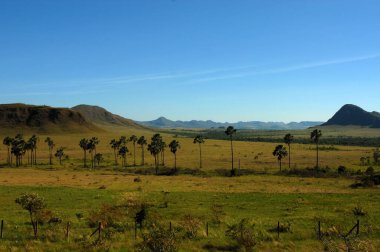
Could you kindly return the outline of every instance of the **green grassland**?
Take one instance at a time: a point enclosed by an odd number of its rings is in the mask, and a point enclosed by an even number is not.
[[[0,251],[16,251],[20,250],[43,251],[134,251],[142,242],[144,233],[150,232],[148,227],[138,230],[136,240],[134,234],[134,219],[136,208],[143,203],[147,205],[147,222],[156,222],[169,229],[170,221],[176,233],[177,246],[179,251],[238,251],[237,243],[224,234],[230,225],[235,224],[244,218],[249,218],[265,238],[254,249],[261,251],[322,251],[325,245],[316,238],[315,224],[320,220],[323,229],[334,228],[341,232],[348,232],[360,218],[360,240],[371,252],[380,246],[380,198],[377,187],[356,189],[349,188],[356,180],[355,175],[341,176],[336,173],[338,166],[343,165],[353,174],[360,170],[365,171],[367,167],[360,164],[360,157],[372,155],[373,147],[365,147],[333,145],[321,146],[320,157],[320,167],[329,167],[331,175],[321,178],[313,177],[291,176],[279,172],[278,164],[272,152],[276,144],[281,142],[279,132],[278,143],[234,141],[235,167],[240,163],[241,170],[247,175],[236,177],[225,176],[231,167],[229,141],[207,139],[202,148],[203,168],[199,169],[199,150],[193,139],[171,132],[161,133],[167,143],[174,139],[180,141],[181,147],[177,154],[177,162],[180,172],[175,176],[153,175],[154,158],[146,151],[145,165],[133,167],[133,145],[129,143],[128,167],[115,166],[113,152],[109,145],[110,140],[124,135],[128,137],[132,134],[150,139],[154,132],[141,129],[112,128],[103,133],[48,135],[54,140],[56,147],[63,146],[69,158],[59,165],[56,158],[52,166],[48,165],[48,149],[44,141],[47,135],[39,135],[37,166],[27,167],[25,159],[23,167],[7,167],[6,162],[6,146],[0,147],[0,193],[1,197],[0,216],[5,222],[4,237],[0,242]],[[23,192],[35,192],[45,198],[48,209],[63,222],[56,224],[41,225],[38,240],[33,238],[28,212],[15,203],[15,199]],[[78,145],[80,138],[96,136],[101,140],[96,151],[103,153],[105,160],[95,169],[83,168],[83,152]],[[315,166],[315,145],[292,144],[292,168],[303,169]],[[90,237],[95,228],[89,222],[104,215],[97,213],[101,210],[117,206],[116,224],[104,228],[101,241],[97,243],[97,235]],[[185,215],[190,215],[199,221],[197,237],[192,239],[185,236],[183,229]],[[290,232],[282,233],[278,239],[277,234],[269,231],[277,226],[278,221],[291,224]],[[160,171],[170,170],[175,159],[170,151],[166,149],[165,158],[166,169],[161,167]],[[221,208],[221,224],[214,223],[215,214],[212,210],[213,205]],[[355,216],[353,210],[357,206],[367,213],[363,216]],[[70,239],[66,240],[65,233],[67,222],[71,222]],[[136,163],[140,164],[141,149],[136,147]],[[207,222],[209,226],[209,236],[205,235]],[[343,240],[337,239],[340,246],[344,248]],[[287,169],[287,158],[283,162],[283,168]],[[380,169],[374,165],[376,173]]]

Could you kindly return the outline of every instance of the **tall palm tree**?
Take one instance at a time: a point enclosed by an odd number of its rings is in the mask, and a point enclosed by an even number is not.
[[[127,159],[127,154],[129,151],[127,147],[128,146],[122,145],[124,146],[121,146],[118,153],[122,158],[122,166],[125,167],[127,166],[126,157]]]
[[[13,140],[11,144],[11,155],[12,153],[15,157],[16,159],[16,165],[17,167],[21,165],[22,165],[22,157],[25,153],[25,142],[22,135],[20,134],[18,134]]]
[[[161,165],[164,166],[165,166],[165,150],[167,146],[167,144],[163,141],[161,141],[160,144],[161,162],[162,162]]]
[[[180,145],[178,141],[177,140],[173,140],[169,145],[170,150],[174,155],[175,158],[174,167],[175,172],[177,169],[176,162],[177,164],[176,160],[177,162],[176,156],[177,150],[180,149]]]
[[[57,149],[55,154],[55,158],[56,156],[59,160],[60,165],[62,165],[62,158],[64,155],[64,151],[63,147],[61,147]]]
[[[45,143],[47,143],[49,150],[49,164],[52,165],[52,155],[53,149],[55,145],[53,141],[50,137],[48,137],[45,139]]]
[[[230,137],[231,147],[231,164],[232,166],[231,171],[231,175],[235,175],[234,164],[234,160],[233,143],[233,135],[237,133],[236,132],[237,130],[232,126],[228,126],[226,130],[225,129],[225,134]]]
[[[133,135],[129,138],[129,141],[133,143],[134,153],[133,152],[134,158],[134,166],[136,166],[136,143],[138,140],[137,136]]]
[[[286,148],[282,145],[277,145],[275,148],[274,152],[273,150],[273,156],[276,156],[279,162],[280,170],[280,172],[282,168],[281,165],[282,158],[287,156],[288,152],[287,154]]]
[[[84,152],[84,168],[86,168],[87,167],[86,156],[87,153],[89,140],[85,138],[84,138],[80,140],[79,145],[83,150]]]
[[[37,156],[37,144],[39,139],[36,135],[32,135],[30,139],[29,140],[32,146],[32,162],[35,166],[37,164],[37,160],[36,162]]]
[[[194,138],[193,142],[194,144],[198,144],[199,146],[199,155],[200,163],[199,168],[202,168],[202,150],[201,145],[205,142],[203,137],[202,135],[198,135]]]
[[[322,136],[322,134],[321,130],[316,129],[310,133],[312,134],[310,135],[312,140],[313,140],[316,145],[316,154],[317,152],[316,161],[316,167],[318,170],[319,166],[319,140]]]
[[[155,161],[155,165],[156,175],[158,174],[159,158],[159,155],[162,149],[162,138],[160,134],[156,134],[151,138],[151,142],[152,143],[148,144],[148,150],[154,157]]]
[[[87,149],[89,152],[91,156],[91,167],[93,170],[94,166],[94,154],[96,147],[96,146],[95,142],[91,139],[89,139],[87,145]]]
[[[138,139],[137,144],[141,146],[142,154],[142,158],[141,165],[144,165],[145,161],[144,163],[144,145],[148,144],[147,143],[147,141],[144,136],[142,136]]]
[[[8,165],[11,165],[12,162],[11,157],[11,145],[14,139],[8,136],[6,136],[3,140],[3,144],[7,146],[8,153],[7,160]]]
[[[289,133],[285,135],[284,138],[284,143],[288,145],[289,151],[289,156],[288,154],[289,162],[288,160],[289,166],[289,170],[291,167],[291,145],[294,140],[294,136]]]
[[[120,142],[115,139],[112,139],[110,142],[111,147],[114,151],[115,163],[115,165],[118,165],[117,158],[117,152],[120,146]]]

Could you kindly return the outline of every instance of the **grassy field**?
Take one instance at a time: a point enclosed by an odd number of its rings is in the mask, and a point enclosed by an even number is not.
[[[255,229],[262,237],[261,241],[255,248],[260,251],[322,251],[326,246],[333,246],[333,241],[325,245],[316,238],[315,224],[320,221],[324,231],[348,232],[360,218],[360,241],[353,241],[375,252],[380,245],[380,198],[377,187],[365,189],[351,189],[350,185],[356,181],[354,176],[330,176],[323,178],[288,176],[279,172],[278,164],[272,153],[276,143],[234,142],[236,168],[240,160],[241,170],[251,174],[238,177],[227,177],[222,174],[230,170],[230,142],[221,140],[207,140],[203,147],[203,168],[198,172],[199,158],[198,146],[192,143],[192,139],[171,134],[162,134],[167,143],[176,137],[182,146],[177,155],[177,162],[182,174],[174,176],[160,176],[136,174],[152,170],[154,159],[146,151],[146,165],[132,168],[133,158],[132,152],[128,157],[129,168],[115,167],[112,150],[109,145],[110,140],[124,135],[128,137],[132,134],[144,135],[149,141],[154,132],[113,129],[114,133],[50,135],[57,147],[63,146],[69,158],[61,166],[55,158],[53,166],[48,165],[48,150],[44,140],[47,136],[41,134],[38,148],[37,167],[6,167],[6,146],[1,146],[0,155],[0,192],[1,196],[0,219],[5,220],[4,237],[0,242],[0,251],[13,251],[22,250],[75,251],[94,250],[129,251],[137,249],[148,229],[144,228],[134,236],[134,215],[143,202],[147,207],[147,222],[158,222],[168,230],[171,221],[172,229],[176,232],[177,248],[181,251],[238,251],[237,242],[224,235],[228,227],[239,222],[244,218],[250,219],[255,225]],[[360,157],[372,155],[373,147],[322,146],[320,153],[320,167],[330,167],[331,173],[336,174],[337,167],[342,164],[354,172],[368,168],[360,165]],[[33,238],[28,212],[15,203],[15,199],[23,192],[35,192],[45,198],[48,209],[63,222],[56,224],[45,224],[40,227],[40,235],[38,239]],[[80,138],[96,136],[101,140],[96,150],[104,155],[105,161],[97,169],[82,168],[83,153],[78,145]],[[302,169],[315,166],[315,150],[313,145],[293,144],[292,149],[292,168]],[[115,223],[105,228],[100,242],[96,242],[98,236],[89,237],[95,229],[90,222],[105,217],[107,212],[115,213]],[[190,225],[185,216],[189,215],[196,221],[198,233],[195,238],[189,239],[184,230]],[[282,224],[290,225],[290,232],[282,233],[277,239],[277,233],[269,230],[276,228],[278,220]],[[166,167],[173,167],[173,155],[167,150],[165,156]],[[71,224],[69,241],[64,237],[68,220]],[[355,216],[353,210],[358,207],[367,213],[363,216]],[[219,209],[221,224],[215,223],[215,207]],[[137,148],[136,163],[140,163],[141,149]],[[343,239],[335,239],[339,246],[344,249]],[[130,142],[127,147],[133,152],[133,148]],[[287,169],[287,158],[282,167]],[[205,233],[209,224],[209,236]],[[186,171],[196,175],[185,175]],[[374,166],[376,172],[380,169]]]

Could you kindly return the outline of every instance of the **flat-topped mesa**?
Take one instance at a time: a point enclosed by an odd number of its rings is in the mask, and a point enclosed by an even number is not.
[[[0,104],[0,126],[3,131],[28,131],[41,133],[44,132],[48,133],[53,132],[78,132],[99,131],[103,131],[91,123],[80,113],[68,108],[55,108],[47,106],[38,106],[16,103],[18,104]]]

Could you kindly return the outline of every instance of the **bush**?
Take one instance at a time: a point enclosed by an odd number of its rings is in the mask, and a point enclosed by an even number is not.
[[[212,222],[215,224],[219,224],[221,223],[224,216],[226,215],[223,209],[222,205],[214,204],[211,206],[212,218]]]
[[[358,206],[356,206],[352,211],[355,216],[365,216],[367,213],[364,211],[362,207]]]
[[[251,223],[248,219],[242,219],[239,223],[229,226],[225,234],[229,237],[237,242],[239,246],[244,248],[247,251],[252,251],[255,246],[264,239],[264,237],[262,233],[255,230],[255,225]]]
[[[122,222],[124,216],[122,210],[122,208],[105,204],[103,205],[102,205],[98,211],[95,210],[91,212],[89,216],[87,221],[90,228],[93,228],[98,227],[100,221],[102,228],[113,227],[119,227],[121,222]]]
[[[160,225],[156,225],[152,226],[148,233],[144,233],[143,236],[143,240],[141,244],[139,246],[143,252],[148,249],[148,250],[156,252],[170,252],[177,251],[175,233],[171,231],[166,229]]]
[[[370,167],[367,168],[365,172],[366,175],[373,176],[374,174],[374,168],[370,166]]]
[[[346,167],[341,165],[341,166],[338,167],[338,174],[340,174],[341,175],[346,174],[347,170]]]
[[[182,218],[181,223],[181,227],[184,229],[186,238],[193,239],[197,237],[199,228],[201,223],[199,219],[193,216],[189,215],[186,215]]]

